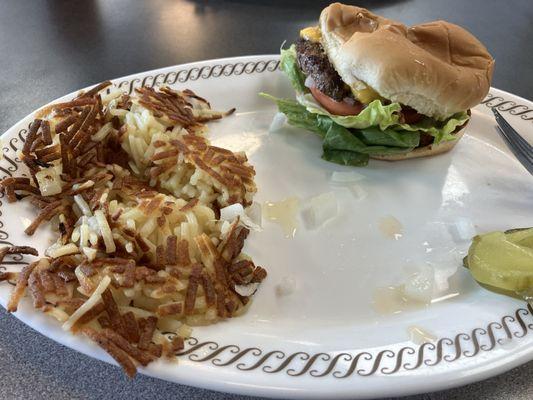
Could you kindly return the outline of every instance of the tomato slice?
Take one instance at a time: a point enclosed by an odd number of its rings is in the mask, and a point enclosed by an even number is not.
[[[354,101],[354,104],[350,104],[344,101],[339,102],[331,98],[317,89],[313,87],[310,88],[311,93],[317,102],[319,102],[326,110],[332,114],[342,116],[346,116],[357,115],[364,109],[364,105],[358,101]]]

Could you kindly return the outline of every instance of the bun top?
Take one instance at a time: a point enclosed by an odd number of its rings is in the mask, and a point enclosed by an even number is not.
[[[443,21],[436,21],[408,27],[398,22],[378,16],[363,8],[334,3],[323,10],[320,17],[320,27],[322,34],[322,44],[330,60],[343,80],[355,90],[370,86],[384,98],[410,106],[422,114],[439,119],[445,119],[455,113],[464,111],[478,104],[486,95],[490,87],[494,64],[494,60],[483,45],[466,30],[454,24]]]

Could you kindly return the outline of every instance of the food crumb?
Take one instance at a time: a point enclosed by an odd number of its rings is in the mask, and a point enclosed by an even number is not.
[[[403,235],[403,227],[400,221],[393,216],[389,215],[388,216],[381,218],[378,226],[381,233],[387,238],[395,240],[399,240]]]
[[[294,278],[292,277],[287,277],[289,276],[282,278],[282,280],[275,286],[275,290],[276,296],[280,297],[287,296],[293,293],[296,288],[296,282]]]

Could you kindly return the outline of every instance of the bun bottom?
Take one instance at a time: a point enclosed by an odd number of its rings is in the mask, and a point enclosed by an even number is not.
[[[452,141],[445,141],[438,144],[431,144],[423,147],[419,147],[407,153],[384,155],[370,155],[370,158],[387,161],[398,161],[416,158],[428,157],[444,153],[449,151],[457,144],[464,134],[467,124],[468,126],[469,119],[467,122],[458,128],[453,134],[456,139]]]

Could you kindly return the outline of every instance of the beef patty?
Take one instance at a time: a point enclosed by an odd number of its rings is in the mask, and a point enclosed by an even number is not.
[[[305,75],[312,78],[317,89],[328,96],[337,101],[341,101],[347,97],[353,97],[349,88],[342,80],[325,53],[321,44],[300,38],[296,43],[297,58],[299,66]]]

